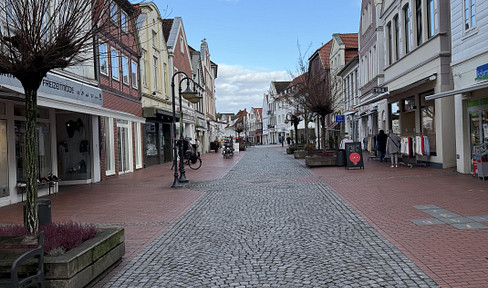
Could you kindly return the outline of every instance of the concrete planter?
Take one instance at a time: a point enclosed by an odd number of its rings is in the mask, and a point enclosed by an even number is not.
[[[45,278],[47,287],[60,288],[80,288],[84,287],[101,275],[107,270],[116,264],[118,264],[125,253],[125,237],[123,228],[102,228],[95,237],[83,243],[79,246],[59,256],[45,256],[44,261]]]
[[[337,164],[337,155],[335,151],[326,151],[325,153],[321,153],[315,154],[308,156],[305,157],[305,163],[307,167],[317,167],[332,166],[336,166]]]

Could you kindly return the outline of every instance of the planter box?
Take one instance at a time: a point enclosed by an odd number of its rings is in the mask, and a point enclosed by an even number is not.
[[[335,151],[333,154],[329,155],[328,154],[322,155],[316,155],[306,156],[305,159],[305,163],[307,167],[317,167],[332,166],[336,166],[337,162],[337,157],[335,153]]]
[[[66,252],[65,254],[57,256],[44,256],[44,262],[45,278],[47,287],[64,288],[80,288],[84,287],[101,275],[115,264],[118,264],[125,253],[124,228],[102,228],[95,237],[86,241],[79,246]]]
[[[294,151],[294,158],[299,159],[304,159],[306,157],[307,153],[305,150],[298,150]]]

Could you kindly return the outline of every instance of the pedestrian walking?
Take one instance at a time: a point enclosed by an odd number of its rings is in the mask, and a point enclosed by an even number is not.
[[[385,130],[380,130],[379,135],[378,133],[376,141],[377,149],[377,150],[380,154],[380,162],[386,162],[385,158],[384,160],[386,153],[386,148],[387,136],[384,131]]]
[[[398,167],[398,155],[400,152],[400,144],[401,138],[397,135],[395,134],[391,131],[389,131],[387,142],[386,150],[389,155],[390,155],[391,159],[391,168],[396,167]]]

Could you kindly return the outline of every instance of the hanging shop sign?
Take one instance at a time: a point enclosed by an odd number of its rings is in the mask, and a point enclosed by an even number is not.
[[[384,93],[388,91],[388,87],[373,87],[373,93],[379,94],[380,93]]]
[[[335,122],[339,123],[344,122],[345,122],[345,116],[343,115],[336,115],[335,118]]]
[[[56,98],[52,96],[60,97],[71,100],[75,100],[87,103],[99,105],[103,105],[102,91],[98,88],[87,84],[49,73],[48,73],[42,81],[38,91],[38,95],[47,98]],[[20,81],[16,78],[9,74],[0,74],[0,85],[23,94],[24,90]]]

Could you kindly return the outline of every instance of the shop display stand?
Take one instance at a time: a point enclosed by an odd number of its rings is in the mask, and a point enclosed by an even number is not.
[[[480,179],[486,180],[485,179],[488,175],[488,142],[483,144],[473,146],[473,162],[474,176],[476,176]]]

